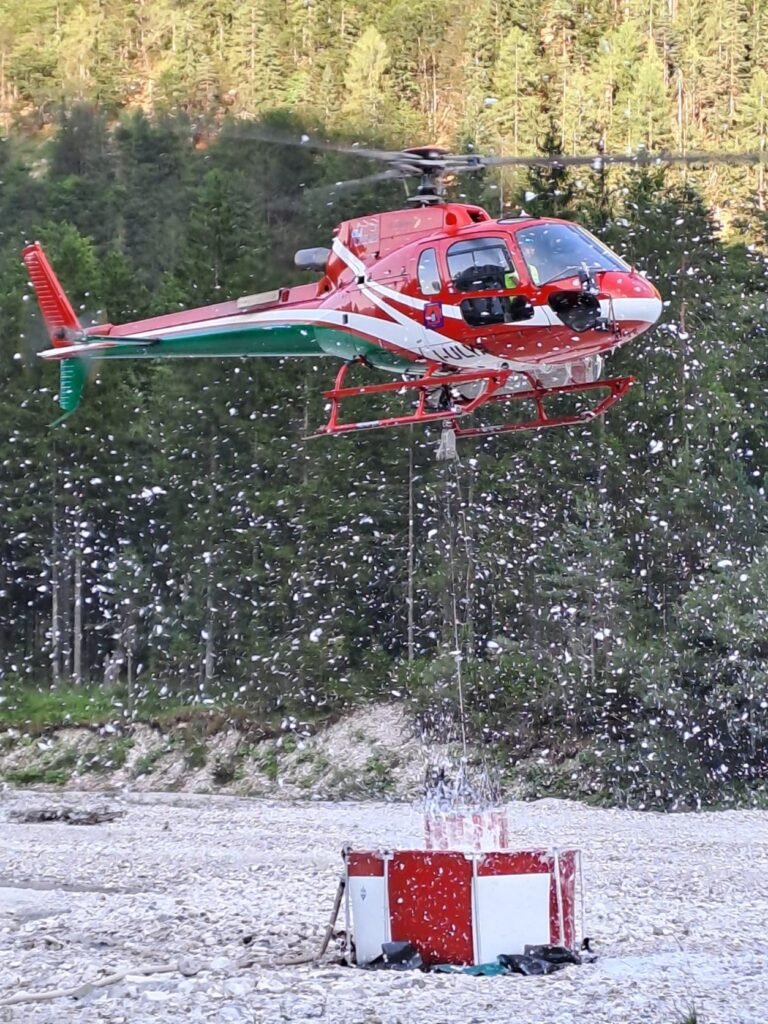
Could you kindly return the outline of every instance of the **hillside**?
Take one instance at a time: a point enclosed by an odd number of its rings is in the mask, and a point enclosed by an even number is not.
[[[55,728],[25,743],[7,732],[0,743],[0,779],[15,786],[50,787],[68,786],[85,791],[175,791],[305,799],[417,799],[421,796],[428,767],[458,762],[459,752],[422,742],[396,707],[364,708],[308,735],[285,733],[265,738],[244,728],[199,719],[174,723],[139,724],[123,730],[112,726]]]

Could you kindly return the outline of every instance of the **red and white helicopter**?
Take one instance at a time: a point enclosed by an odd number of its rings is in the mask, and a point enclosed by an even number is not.
[[[437,146],[394,152],[353,149],[354,154],[387,160],[390,169],[365,181],[418,175],[421,183],[405,209],[346,220],[335,230],[331,247],[297,251],[296,266],[320,275],[314,282],[121,325],[82,327],[39,243],[26,246],[22,255],[54,347],[40,353],[44,359],[61,361],[59,401],[66,415],[78,407],[91,360],[179,357],[334,357],[343,361],[333,388],[325,393],[331,415],[319,434],[338,434],[375,428],[440,421],[459,437],[580,423],[602,414],[629,390],[631,377],[600,378],[604,355],[638,337],[656,322],[663,308],[658,291],[647,279],[579,225],[563,220],[522,215],[495,220],[479,206],[444,202],[445,177],[498,164],[540,165],[594,164],[596,158],[512,158],[452,155]],[[413,400],[403,414],[359,421],[341,420],[341,406],[350,399],[403,391]],[[472,424],[467,418],[485,404],[531,402],[532,415],[501,424]],[[596,391],[596,402],[584,412],[549,415],[545,403],[556,395]],[[355,363],[394,373],[396,380],[349,385],[345,378]],[[638,158],[597,158],[630,164]]]

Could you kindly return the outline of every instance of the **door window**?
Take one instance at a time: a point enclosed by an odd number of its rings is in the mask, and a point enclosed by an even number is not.
[[[439,273],[436,253],[435,249],[431,248],[422,252],[419,257],[417,269],[417,275],[421,292],[425,295],[431,295],[438,294],[442,287]]]
[[[449,248],[447,253],[449,271],[452,282],[458,291],[471,292],[490,290],[509,290],[517,287],[518,281],[513,263],[505,242],[498,238],[481,238],[456,243]]]
[[[512,296],[488,296],[463,299],[460,304],[462,315],[467,324],[474,327],[485,327],[491,325],[517,322],[531,319],[534,315],[534,309],[530,302],[522,295]]]

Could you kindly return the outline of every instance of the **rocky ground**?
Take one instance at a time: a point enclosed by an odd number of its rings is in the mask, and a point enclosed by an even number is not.
[[[768,897],[768,812],[747,811],[666,816],[592,808],[557,800],[509,804],[514,846],[577,844],[584,852],[586,896],[585,928],[599,957],[595,964],[571,967],[547,978],[445,976],[416,973],[374,973],[335,964],[288,966],[279,962],[317,951],[327,922],[341,868],[340,849],[348,840],[358,847],[422,845],[422,820],[414,806],[402,803],[294,802],[207,795],[124,792],[107,802],[125,815],[103,825],[19,824],[17,813],[58,803],[83,811],[105,801],[94,793],[5,790],[0,802],[0,1019],[33,1024],[127,1024],[327,1022],[331,1024],[437,1024],[448,1021],[484,1024],[674,1024],[694,1018],[700,1024],[765,1024]],[[68,989],[114,975],[114,984],[52,999],[11,1004],[18,993]],[[148,964],[156,973],[138,973]]]

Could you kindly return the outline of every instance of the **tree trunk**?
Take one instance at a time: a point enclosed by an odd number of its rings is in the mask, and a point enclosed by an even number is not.
[[[214,617],[215,611],[213,593],[214,579],[213,558],[209,566],[206,605],[206,622],[204,668],[204,680],[207,685],[214,679],[215,669],[214,624]]]
[[[73,615],[73,680],[76,685],[82,684],[83,613],[82,594],[82,557],[81,540],[78,529],[78,535],[74,551],[74,591],[73,600],[74,604]]]
[[[204,658],[204,681],[206,685],[213,680],[215,672],[215,650],[214,639],[215,601],[214,597],[215,571],[214,565],[215,561],[213,526],[216,520],[217,497],[214,485],[216,478],[216,445],[212,443],[209,462],[209,473],[210,487],[208,504],[211,521],[211,548],[209,556],[206,589],[205,641]]]

